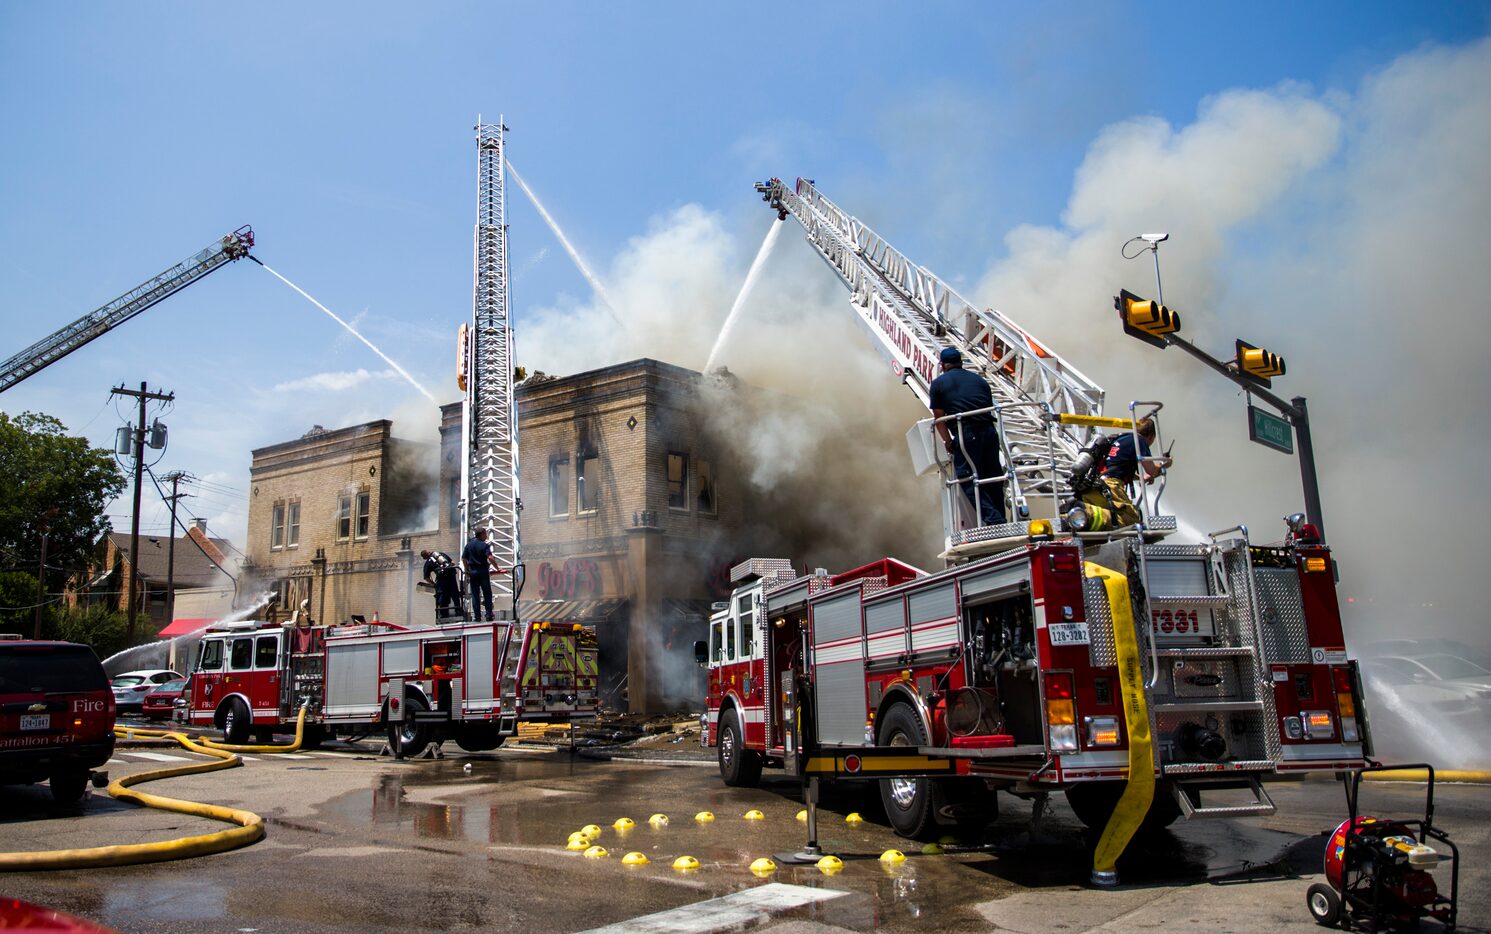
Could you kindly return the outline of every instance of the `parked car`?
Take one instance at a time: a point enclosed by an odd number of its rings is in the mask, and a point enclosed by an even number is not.
[[[142,706],[142,714],[149,719],[171,719],[177,700],[182,697],[189,682],[189,679],[182,678],[168,681],[158,685],[144,695]]]
[[[113,677],[109,682],[119,712],[142,710],[144,696],[160,685],[175,680],[182,680],[184,676],[176,672],[168,670],[139,670],[122,673]]]
[[[0,642],[0,784],[27,784],[49,779],[52,796],[58,803],[74,803],[83,797],[92,770],[104,764],[113,753],[116,706],[101,664],[91,648],[76,644],[12,639]]]

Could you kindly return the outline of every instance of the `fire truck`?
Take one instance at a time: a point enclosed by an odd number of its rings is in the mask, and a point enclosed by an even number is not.
[[[332,735],[355,737],[385,731],[395,756],[418,755],[432,743],[450,740],[470,752],[497,748],[521,721],[560,721],[593,715],[598,707],[596,655],[592,633],[576,624],[541,622],[522,624],[508,619],[493,622],[455,621],[432,628],[407,628],[387,622],[300,627],[251,620],[218,624],[204,632],[193,669],[186,716],[189,723],[220,728],[230,744],[293,728],[301,707],[307,708],[305,744],[312,747]]]
[[[950,826],[988,824],[1000,790],[1035,801],[1037,817],[1051,792],[1063,791],[1079,819],[1105,830],[1131,784],[1147,790],[1137,812],[1149,829],[1187,818],[1272,814],[1267,782],[1360,768],[1371,753],[1357,667],[1346,655],[1331,551],[1302,515],[1291,516],[1280,544],[1260,546],[1243,526],[1217,531],[1198,543],[1171,543],[1177,520],[1158,513],[1164,478],[1138,496],[1139,524],[1094,532],[1073,492],[1103,429],[1133,433],[1141,417],[1159,418],[1160,402],[1134,402],[1122,420],[1102,416],[1103,391],[1002,313],[976,308],[801,179],[792,187],[776,178],[756,186],[781,220],[797,217],[810,243],[851,290],[852,308],[906,385],[925,403],[940,348],[951,344],[992,387],[993,409],[945,419],[957,444],[967,415],[990,414],[1000,427],[1004,475],[969,479],[999,489],[1012,521],[986,526],[972,508],[927,419],[908,433],[914,467],[940,477],[946,567],[930,573],[889,557],[848,571],[801,573],[786,559],[749,559],[732,569],[733,593],[712,615],[708,641],[695,645],[709,680],[702,742],[716,747],[722,779],[729,785],[754,785],[766,765],[806,778],[879,779],[881,797],[893,828],[909,838],[935,838]]]
[[[504,187],[504,128],[500,122],[477,125],[478,181],[473,317],[460,328],[457,383],[463,392],[462,528],[485,530],[500,571],[492,574],[495,621],[440,618],[432,629],[356,620],[344,625],[278,625],[253,620],[221,624],[206,631],[198,650],[186,715],[190,723],[220,727],[230,742],[241,742],[250,732],[269,733],[291,727],[304,706],[311,743],[331,734],[360,735],[385,730],[394,756],[419,754],[433,742],[452,740],[469,751],[494,748],[515,732],[519,721],[561,721],[594,716],[599,707],[594,633],[578,625],[557,621],[520,621],[518,611],[523,575],[519,528],[517,424],[513,398],[512,334],[509,312]]]

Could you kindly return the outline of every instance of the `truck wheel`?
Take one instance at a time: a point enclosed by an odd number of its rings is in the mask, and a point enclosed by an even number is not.
[[[718,759],[721,778],[728,787],[754,787],[759,783],[763,762],[760,753],[745,748],[739,711],[733,708],[721,717],[718,741]]]
[[[880,780],[880,795],[887,818],[898,834],[911,839],[926,841],[935,839],[939,834],[937,816],[948,808],[947,789],[944,781],[921,778],[899,778]],[[896,703],[890,707],[880,724],[877,737],[877,746],[925,746],[928,742],[920,718],[908,704]]]
[[[404,700],[406,720],[399,722],[393,722],[388,725],[388,742],[396,758],[416,757],[423,753],[433,740],[431,724],[417,722],[413,719],[417,714],[429,710],[426,704],[417,694],[407,694]]]
[[[86,790],[89,776],[86,770],[55,774],[50,777],[49,784],[52,797],[56,803],[65,805],[77,803],[81,800]]]
[[[1066,789],[1065,793],[1069,804],[1080,821],[1090,829],[1101,832],[1105,828],[1127,785],[1127,781],[1102,781],[1077,784]],[[1162,831],[1182,815],[1167,782],[1156,783],[1154,796],[1148,813],[1138,829],[1139,833],[1150,834]]]
[[[1316,883],[1311,885],[1307,891],[1307,906],[1314,920],[1321,926],[1335,927],[1341,915],[1342,904],[1339,894],[1328,884]]]
[[[225,743],[232,745],[244,744],[249,738],[252,727],[252,719],[251,714],[246,705],[240,698],[234,698],[229,700],[225,708],[222,719],[222,729]]]
[[[462,750],[475,753],[496,749],[502,745],[506,737],[501,733],[496,725],[478,724],[471,724],[463,727],[457,731],[454,738],[456,743]]]

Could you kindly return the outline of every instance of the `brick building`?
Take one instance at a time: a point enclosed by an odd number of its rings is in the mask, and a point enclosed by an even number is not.
[[[439,446],[393,438],[391,421],[381,420],[332,431],[317,426],[298,439],[252,451],[248,534],[241,591],[246,602],[265,590],[276,593],[275,610],[283,615],[307,599],[314,619],[344,622],[354,615],[374,616],[421,625],[434,625],[433,602],[414,592],[419,552],[425,548],[450,550],[459,520],[451,511],[459,499],[459,405],[443,409]]]
[[[595,626],[600,643],[602,688],[634,710],[658,711],[699,704],[703,677],[693,660],[692,642],[705,637],[709,605],[728,591],[728,567],[742,554],[739,534],[745,512],[743,474],[702,428],[695,406],[702,375],[648,358],[562,378],[536,376],[518,387],[523,550],[527,572],[519,610],[524,619],[574,620]],[[392,437],[390,421],[379,421],[332,431],[316,429],[302,438],[253,451],[245,594],[258,586],[276,591],[287,609],[307,598],[316,619],[343,620],[355,614],[429,625],[435,622],[431,598],[414,592],[423,547],[457,553],[466,535],[459,528],[460,406],[442,407],[439,452]]]

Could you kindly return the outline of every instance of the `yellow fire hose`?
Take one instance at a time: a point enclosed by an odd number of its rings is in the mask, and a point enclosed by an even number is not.
[[[1100,885],[1117,885],[1116,862],[1146,816],[1152,803],[1155,786],[1152,740],[1127,577],[1095,563],[1086,562],[1086,576],[1103,580],[1108,598],[1128,740],[1128,782],[1099,839],[1093,858],[1092,883]]]
[[[1481,770],[1447,770],[1436,769],[1434,774],[1436,783],[1441,782],[1483,784],[1491,784],[1491,771]],[[1394,782],[1427,782],[1427,772],[1422,769],[1403,769],[1363,773],[1363,780]]]
[[[116,727],[115,734],[122,738],[143,737],[171,739],[190,751],[215,757],[215,761],[196,763],[139,773],[114,780],[106,790],[111,797],[143,806],[239,825],[229,830],[150,843],[19,853],[0,853],[0,871],[35,871],[123,866],[196,857],[230,851],[256,842],[264,836],[263,818],[248,811],[166,797],[130,790],[132,786],[163,779],[239,767],[244,763],[233,751],[292,752],[298,749],[303,737],[305,709],[298,716],[295,741],[287,746],[229,746],[208,740],[199,741],[177,731],[144,730]]]

